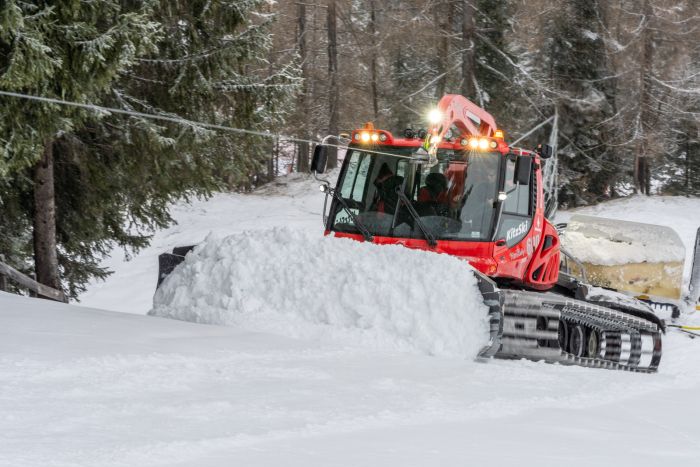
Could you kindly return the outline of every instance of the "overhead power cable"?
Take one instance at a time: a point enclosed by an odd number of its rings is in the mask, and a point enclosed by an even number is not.
[[[237,128],[229,126],[192,120],[175,115],[162,115],[115,108],[92,104],[81,103],[59,99],[0,90],[0,96],[3,96],[85,109],[105,114],[112,113],[169,122],[190,127],[198,127],[239,134],[243,134],[300,143],[321,144],[320,140],[306,139],[271,132]],[[380,155],[385,155],[407,159],[414,159],[410,156],[406,156],[364,148],[362,148],[362,152]],[[341,149],[347,149],[347,145],[324,143],[322,145]]]

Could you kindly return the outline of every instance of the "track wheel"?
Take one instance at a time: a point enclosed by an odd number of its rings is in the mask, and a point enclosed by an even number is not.
[[[591,358],[597,358],[599,353],[600,344],[600,338],[598,332],[595,330],[590,330],[587,341],[586,350],[586,357]]]
[[[569,352],[578,357],[582,357],[584,355],[586,344],[585,335],[585,331],[582,325],[576,325],[571,327],[570,331],[569,346]]]
[[[569,337],[569,328],[566,323],[560,320],[558,328],[558,340],[560,348],[564,351],[568,351]]]

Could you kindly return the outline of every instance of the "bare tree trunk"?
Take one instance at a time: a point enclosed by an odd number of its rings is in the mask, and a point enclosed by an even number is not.
[[[328,4],[327,13],[328,47],[328,64],[329,86],[329,135],[337,135],[339,131],[339,96],[338,75],[337,48],[337,31],[336,0],[329,0]],[[328,160],[327,164],[329,169],[334,169],[337,165],[337,149],[334,147],[329,147]]]
[[[291,173],[294,172],[295,165],[295,161],[298,159],[298,155],[299,149],[298,145],[294,145],[293,148],[293,152],[294,151],[291,159],[290,164],[287,169],[287,173]]]
[[[53,141],[46,141],[42,157],[34,167],[34,226],[33,233],[36,279],[41,284],[60,290],[60,284],[57,253],[56,234],[56,216],[54,178],[54,164]]]
[[[653,12],[649,0],[644,0],[643,8],[642,51],[639,82],[640,90],[640,119],[639,123],[641,135],[636,149],[634,171],[634,183],[636,192],[648,195],[650,186],[650,170],[648,156],[648,143],[651,137],[650,131],[653,126],[653,115],[650,107],[651,79],[653,60],[653,38],[650,24],[651,16]]]
[[[461,91],[462,95],[470,99],[474,99],[476,94],[475,83],[475,67],[476,63],[475,56],[475,10],[469,0],[464,0],[462,3],[463,12],[462,25],[462,80]]]
[[[276,176],[274,168],[275,148],[274,141],[270,147],[269,157],[267,161],[267,181],[273,181]]]
[[[276,178],[279,174],[279,160],[280,146],[280,142],[279,138],[276,138],[275,143],[275,153],[274,158],[275,176]]]
[[[308,94],[309,88],[308,84],[310,80],[309,71],[308,56],[306,44],[306,5],[303,3],[298,3],[297,15],[298,35],[298,49],[301,62],[302,80],[302,87],[298,99],[298,106],[302,118],[309,118],[308,105]],[[309,172],[309,144],[306,142],[298,142],[297,167],[298,172]],[[308,122],[304,121],[300,126],[301,134],[302,139],[308,139]]]
[[[437,50],[437,65],[439,78],[436,84],[436,98],[440,99],[447,91],[447,85],[449,78],[448,72],[449,68],[449,53],[452,30],[452,24],[454,12],[454,3],[449,1],[446,6],[447,10],[447,14],[443,13],[442,8],[435,8],[435,22],[438,26],[440,37]]]
[[[379,112],[378,95],[377,59],[377,45],[376,10],[376,4],[375,0],[369,0],[370,12],[369,30],[371,37],[372,44],[371,47],[370,72],[371,76],[371,91],[373,110],[374,121],[378,119]]]
[[[689,132],[685,136],[685,152],[686,152],[684,164],[685,168],[684,173],[684,180],[685,194],[687,197],[690,193],[690,173],[691,169],[690,160],[690,150],[691,152],[690,143],[690,129],[692,128],[689,124]]]

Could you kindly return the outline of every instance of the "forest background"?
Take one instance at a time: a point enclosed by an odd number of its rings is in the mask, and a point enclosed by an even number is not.
[[[426,113],[446,93],[462,94],[491,112],[509,140],[527,149],[546,141],[557,147],[559,204],[569,208],[636,193],[700,196],[700,4],[692,0],[340,0],[299,1],[287,0],[152,0],[32,1],[6,0],[0,6],[0,91],[114,108],[133,113],[129,115],[0,95],[0,261],[75,299],[91,278],[107,276],[99,261],[117,245],[129,253],[147,245],[154,230],[170,225],[169,206],[176,201],[224,190],[246,191],[290,171],[308,172],[311,141],[356,128],[367,121],[394,132],[424,126]],[[203,123],[261,132],[254,135],[213,129]],[[139,114],[158,115],[172,120],[155,120]]]

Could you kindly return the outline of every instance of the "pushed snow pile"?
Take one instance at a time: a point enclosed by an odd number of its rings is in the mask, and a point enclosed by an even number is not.
[[[562,246],[579,260],[586,263],[601,265],[621,265],[633,263],[653,263],[684,262],[685,248],[677,233],[665,226],[622,221],[615,219],[578,215],[573,215],[562,238]]]
[[[382,246],[331,237],[320,237],[287,228],[243,233],[221,239],[210,236],[186,257],[185,261],[166,279],[154,297],[154,307],[148,314],[200,323],[234,325],[250,330],[277,333],[293,337],[318,339],[389,350],[405,350],[432,355],[474,357],[488,339],[487,307],[483,303],[472,268],[465,262],[450,256],[408,249],[400,246]]]

